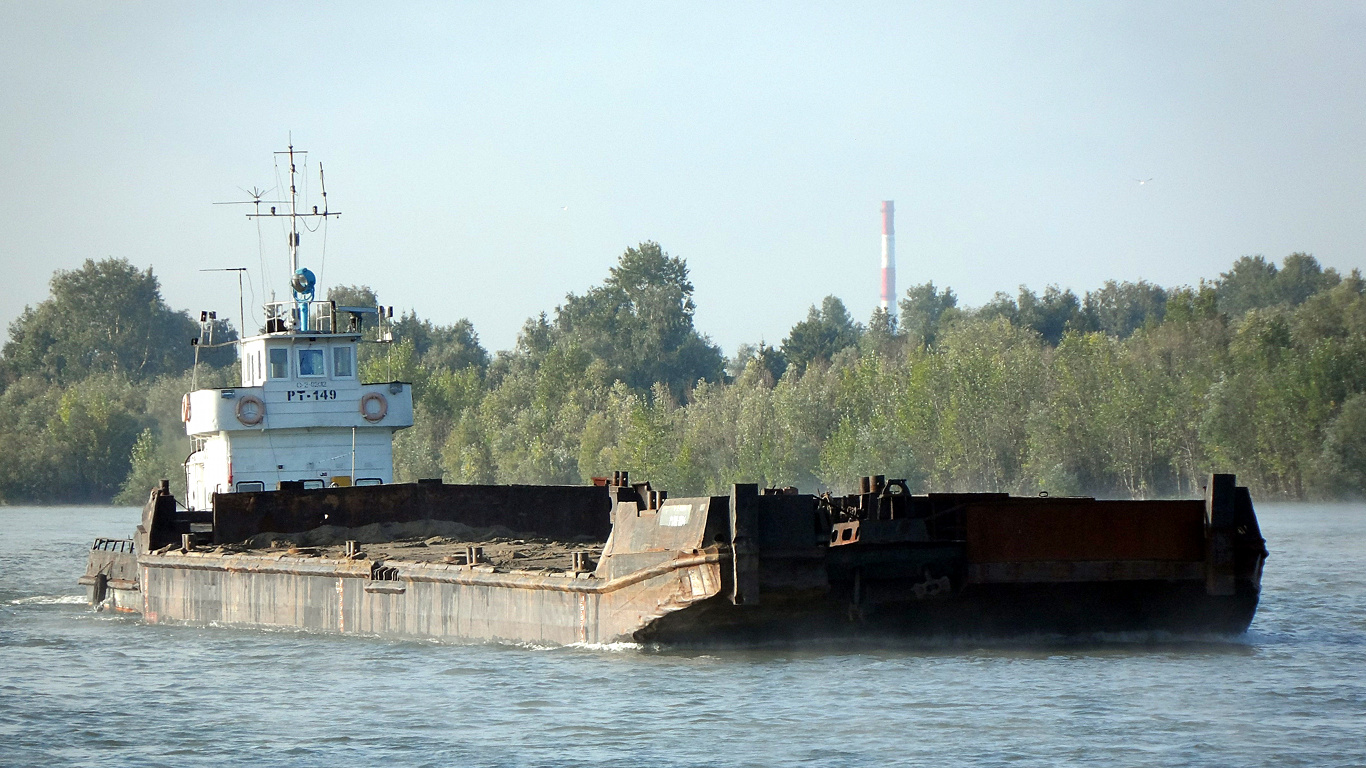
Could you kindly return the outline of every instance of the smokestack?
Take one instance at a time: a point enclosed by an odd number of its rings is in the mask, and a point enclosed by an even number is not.
[[[892,313],[895,309],[896,294],[895,279],[894,210],[894,201],[887,200],[881,203],[882,221],[881,296],[880,307],[884,310]]]

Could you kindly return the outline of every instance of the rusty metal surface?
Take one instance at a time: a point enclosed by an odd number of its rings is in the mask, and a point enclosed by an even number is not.
[[[1238,494],[1234,476],[1227,474],[1212,474],[1207,482],[1205,504],[1207,537],[1204,555],[1206,591],[1210,594],[1225,596],[1234,594],[1236,587],[1236,565],[1235,542],[1238,513]]]
[[[605,550],[611,554],[682,551],[705,547],[710,536],[720,530],[724,522],[720,517],[720,507],[726,503],[726,497],[667,498],[658,508],[651,509],[636,501],[629,500],[619,501],[612,510],[611,523],[611,540]]]
[[[757,484],[735,484],[730,497],[729,512],[730,543],[732,551],[731,602],[735,605],[753,606],[760,604],[759,555],[759,498]]]
[[[214,541],[219,544],[242,541],[260,532],[297,533],[324,526],[358,527],[375,523],[447,520],[475,527],[498,525],[520,532],[532,532],[547,537],[569,539],[582,535],[603,540],[609,534],[611,502],[607,488],[593,486],[451,485],[436,483],[418,483],[305,490],[284,490],[216,495],[214,505]]]
[[[1203,563],[1161,560],[1084,561],[1067,560],[1063,561],[1042,561],[975,563],[968,566],[968,582],[975,584],[1010,583],[1046,583],[1169,580],[1199,581],[1204,578]]]
[[[852,545],[861,541],[861,521],[856,520],[851,522],[834,523],[831,527],[828,545],[832,547],[839,546]]]
[[[1064,561],[1203,561],[1205,504],[1198,501],[1109,501],[1061,499],[1011,500],[1005,503],[973,504],[966,509],[967,559],[973,563]]]

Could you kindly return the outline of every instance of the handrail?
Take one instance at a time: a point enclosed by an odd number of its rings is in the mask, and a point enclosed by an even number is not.
[[[267,332],[275,332],[287,329],[297,332],[338,333],[336,302],[323,300],[306,302],[286,301],[265,302],[265,307]],[[304,316],[306,322],[301,322],[299,310],[301,306],[305,309]]]

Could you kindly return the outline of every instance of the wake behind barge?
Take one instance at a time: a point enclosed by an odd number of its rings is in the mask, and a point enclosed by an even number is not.
[[[217,494],[211,513],[180,510],[165,488],[153,492],[133,540],[97,540],[84,578],[91,604],[141,613],[148,622],[274,627],[407,638],[559,644],[621,642],[739,642],[961,633],[993,635],[1145,630],[1238,633],[1249,627],[1257,605],[1265,550],[1249,495],[1230,475],[1212,475],[1203,501],[1109,501],[1086,498],[1013,497],[1003,494],[908,494],[902,482],[862,477],[858,494],[834,497],[736,484],[730,495],[674,499],[643,484],[630,484],[620,473],[600,486],[475,486],[428,483]],[[419,532],[407,541],[373,541],[404,530]],[[437,529],[457,535],[421,537]]]

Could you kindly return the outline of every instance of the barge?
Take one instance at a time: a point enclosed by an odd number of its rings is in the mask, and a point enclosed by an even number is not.
[[[676,499],[619,475],[601,486],[478,486],[425,483],[216,494],[210,514],[180,508],[165,487],[152,492],[133,540],[97,540],[84,579],[92,605],[140,613],[147,622],[288,628],[405,638],[557,644],[622,642],[733,643],[942,634],[1002,635],[1162,630],[1185,633],[1239,633],[1247,628],[1256,610],[1265,551],[1249,496],[1231,475],[1212,475],[1204,501],[1140,501],[1015,497],[999,494],[908,494],[898,482],[864,477],[859,493],[835,497],[736,484],[729,495]]]
[[[551,644],[635,642],[707,643],[946,634],[1000,635],[1121,631],[1242,633],[1255,616],[1266,551],[1250,496],[1231,474],[1211,474],[1203,499],[1128,501],[980,493],[912,494],[904,481],[875,476],[860,477],[856,494],[836,495],[736,483],[727,494],[679,498],[619,471],[585,486],[456,485],[435,481],[393,483],[392,435],[413,423],[412,388],[402,381],[364,383],[356,362],[363,327],[373,316],[383,343],[391,311],[316,301],[314,274],[298,265],[298,220],[337,215],[326,208],[302,213],[291,191],[288,211],[248,215],[289,217],[290,300],[266,304],[263,332],[238,342],[241,386],[198,390],[185,395],[181,412],[193,449],[185,464],[188,493],[178,501],[165,482],[153,489],[132,538],[96,540],[81,582],[95,607],[140,614],[149,623],[270,627],[406,638]],[[291,190],[297,151],[290,147]]]

